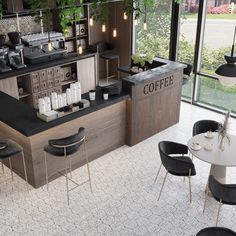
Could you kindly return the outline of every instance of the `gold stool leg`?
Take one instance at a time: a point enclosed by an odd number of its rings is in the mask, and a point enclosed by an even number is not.
[[[47,191],[49,188],[49,186],[48,181],[49,183],[48,178],[48,173],[47,160],[47,155],[45,151],[44,150],[44,155],[45,169],[45,173],[46,179]]]
[[[156,182],[160,172],[162,165],[163,164],[161,164],[158,170],[157,174],[155,178],[154,183]]]
[[[27,174],[25,160],[24,153],[22,150],[22,159],[23,163],[24,171],[25,178],[27,191],[29,192],[28,179]]]
[[[118,74],[117,72],[118,76],[117,74],[118,77],[118,80],[120,80],[120,72],[121,71],[117,70]],[[118,62],[118,69],[120,66],[120,60],[118,56],[117,60],[118,60],[117,64]]]
[[[86,140],[84,140],[84,150],[87,166],[87,168],[89,180],[90,188],[90,189],[92,193],[92,189],[91,178],[89,164],[87,155]]]
[[[159,194],[158,201],[159,201],[163,188],[166,180],[167,174],[168,176],[168,171],[166,171],[166,172],[162,186]]]
[[[11,176],[13,182],[13,174],[12,167],[11,158],[8,158],[9,162],[10,169],[11,171]]]
[[[108,65],[109,61],[107,59],[106,62],[106,75],[107,83],[108,85],[109,72],[109,63]]]
[[[208,179],[205,191],[205,197],[203,209],[203,214],[205,212],[206,204],[209,194],[209,177]]]
[[[72,171],[71,162],[71,158],[68,158],[69,160],[70,174],[70,178],[72,178]]]
[[[2,172],[4,175],[4,169],[3,160],[1,160]]]
[[[67,202],[69,207],[69,193],[68,178],[68,172],[67,174],[68,170],[68,166],[66,165],[68,165],[68,161],[66,151],[66,147],[64,147],[64,153],[65,161],[66,175],[66,184],[67,198]]]
[[[192,198],[191,187],[191,168],[189,171],[189,188],[190,200],[190,204],[192,202]]]
[[[220,200],[217,213],[216,222],[216,227],[218,225],[218,221],[219,217],[220,209],[222,205],[222,200]]]

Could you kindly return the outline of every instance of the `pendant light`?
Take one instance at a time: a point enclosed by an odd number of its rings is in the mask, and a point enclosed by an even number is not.
[[[124,12],[123,15],[123,19],[126,20],[128,19],[128,16],[126,12]]]
[[[134,18],[134,25],[137,26],[138,24],[138,20],[135,16]]]
[[[48,30],[48,50],[50,53],[53,49],[53,46],[51,41],[50,38],[50,33]]]
[[[80,32],[81,28],[80,30],[80,23],[79,26],[79,42],[78,49],[77,50],[79,54],[82,54],[83,52],[83,48],[81,42]]]
[[[143,26],[143,28],[146,32],[147,28],[147,21],[146,23],[147,16],[147,9],[145,4],[145,16]]]
[[[113,30],[113,34],[112,34],[114,38],[117,37],[117,33],[116,24],[117,26],[116,21],[116,5],[115,8],[115,15],[114,13],[115,17],[115,26]],[[114,4],[116,4],[115,2]]]
[[[92,15],[89,20],[89,25],[92,26],[94,25],[94,21]]]
[[[234,54],[234,48],[236,33],[236,24],[235,27],[232,47],[231,49],[231,53],[226,53],[224,56],[225,59],[227,63],[225,64],[220,65],[216,70],[215,73],[216,73],[219,80],[223,85],[227,86],[231,86],[236,85],[236,54]]]
[[[102,32],[106,32],[106,24],[104,22],[102,25]]]

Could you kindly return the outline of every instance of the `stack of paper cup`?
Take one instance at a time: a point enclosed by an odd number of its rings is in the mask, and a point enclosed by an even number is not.
[[[59,93],[57,97],[58,99],[58,108],[59,108],[63,107],[63,102],[61,93],[60,95]]]
[[[46,111],[46,104],[44,98],[40,98],[38,101],[39,105],[38,103],[39,107],[39,113],[44,114]]]
[[[77,102],[81,101],[81,87],[80,82],[76,82],[75,84],[76,88],[77,98]]]
[[[51,105],[50,98],[48,97],[44,97],[45,105],[46,112],[51,111]]]
[[[52,92],[54,93],[51,93],[51,97],[52,109],[54,110],[58,109],[58,96],[56,92]]]
[[[76,103],[77,101],[77,96],[76,87],[74,83],[72,83],[71,85],[70,83],[71,95],[71,103]]]
[[[67,87],[66,92],[67,103],[68,105],[72,104],[71,90],[72,89],[68,88]]]
[[[62,107],[68,106],[67,105],[67,98],[66,93],[62,93]]]

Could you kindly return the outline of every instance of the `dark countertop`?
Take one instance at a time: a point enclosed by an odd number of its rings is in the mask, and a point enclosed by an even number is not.
[[[0,74],[0,80],[12,77],[19,76],[30,73],[34,71],[35,71],[48,68],[51,67],[69,63],[75,62],[78,60],[90,57],[96,55],[96,53],[87,53],[80,55],[76,53],[72,53],[74,54],[70,54],[63,58],[45,62],[25,67],[18,70],[14,70],[4,73]]]
[[[36,117],[36,109],[30,108],[27,104],[16,99],[0,91],[0,105],[1,107],[0,120],[7,125],[16,130],[22,134],[28,137],[49,129],[69,121],[83,116],[96,111],[104,108],[127,99],[131,96],[129,94],[121,93],[120,95],[110,96],[108,101],[103,100],[101,91],[97,88],[96,96],[96,100],[90,103],[90,107],[83,110],[79,111],[73,113],[57,119],[49,122],[43,121]],[[88,99],[88,92],[81,97],[87,99]]]
[[[154,63],[156,62],[165,65],[162,65],[152,69],[148,69],[147,71],[141,72],[137,74],[133,75],[127,77],[122,79],[124,81],[135,85],[148,82],[149,81],[158,76],[163,76],[166,74],[172,73],[178,70],[184,69],[186,66],[187,65],[177,62],[171,61],[161,58],[156,58],[154,59]]]

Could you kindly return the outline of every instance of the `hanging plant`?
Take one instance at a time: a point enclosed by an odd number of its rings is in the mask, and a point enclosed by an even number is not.
[[[68,27],[74,23],[75,22],[79,22],[82,16],[84,15],[83,0],[57,0],[58,7],[60,10],[59,14],[60,18],[60,24],[62,28],[63,33],[66,34],[68,33]]]
[[[92,0],[91,11],[91,17],[96,21],[101,24],[105,24],[103,23],[107,22],[109,15],[109,10],[107,0]]]
[[[2,19],[3,15],[3,4],[2,0],[0,0],[0,19]]]

